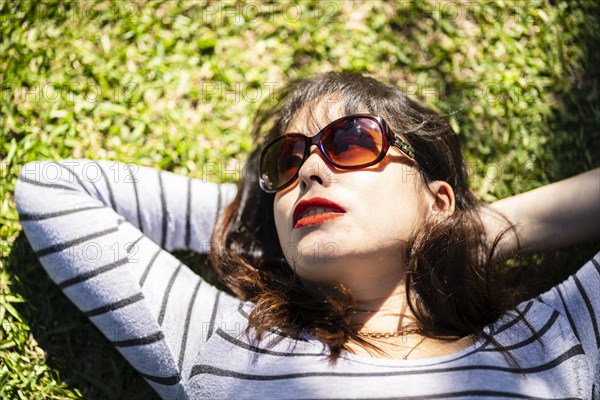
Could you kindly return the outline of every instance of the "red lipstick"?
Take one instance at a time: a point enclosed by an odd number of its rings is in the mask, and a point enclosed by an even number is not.
[[[305,226],[323,223],[328,220],[342,216],[346,211],[344,208],[332,201],[321,197],[315,197],[310,199],[300,201],[296,206],[293,213],[293,220],[294,228],[299,228]],[[308,215],[312,209],[323,209],[315,215]]]

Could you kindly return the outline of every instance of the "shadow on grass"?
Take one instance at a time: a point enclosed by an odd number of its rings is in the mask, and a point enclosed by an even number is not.
[[[600,37],[596,31],[590,31],[588,36],[582,36],[580,45],[584,52],[581,71],[571,72],[571,76],[565,78],[571,81],[571,89],[566,91],[557,99],[559,104],[547,129],[552,130],[546,150],[551,156],[543,166],[551,182],[568,178],[600,166],[600,74],[597,68],[600,63],[600,53],[596,50]],[[580,245],[517,260],[509,275],[512,286],[516,286],[521,281],[531,297],[546,291],[567,278],[600,251],[600,241]],[[600,225],[600,215],[595,216]]]
[[[600,64],[600,54],[597,50],[600,36],[597,29],[587,29],[581,35],[579,45],[582,51],[583,57],[580,70],[570,71],[566,68],[569,73],[570,88],[557,99],[559,104],[550,123],[549,127],[552,131],[546,151],[552,154],[551,163],[544,166],[551,180],[555,181],[565,179],[591,169],[598,168],[600,164],[600,76],[598,68]],[[541,273],[548,274],[548,279],[558,283],[571,274],[600,250],[600,241],[546,254],[542,256]],[[600,18],[597,13],[589,13],[589,26],[598,26]],[[600,215],[591,216],[600,224]],[[598,5],[592,8],[598,9]]]
[[[580,38],[580,45],[583,55],[581,69],[573,71],[565,68],[570,86],[558,99],[559,106],[556,110],[550,127],[553,133],[547,150],[553,154],[553,164],[545,167],[550,171],[550,177],[554,180],[564,179],[574,175],[600,166],[600,71],[598,67],[600,63],[600,53],[597,49],[600,42],[600,34],[597,29],[588,29]],[[591,13],[588,17],[589,26],[600,26],[600,16],[596,13]],[[600,11],[600,6],[595,6],[596,11]]]
[[[7,270],[13,277],[13,292],[22,296],[26,302],[14,304],[16,308],[30,328],[33,336],[40,346],[47,354],[47,366],[60,374],[59,380],[68,384],[71,389],[78,389],[85,399],[100,400],[138,400],[160,399],[154,391],[125,360],[110,343],[72,303],[51,280],[35,256],[23,232],[15,241],[8,262]]]

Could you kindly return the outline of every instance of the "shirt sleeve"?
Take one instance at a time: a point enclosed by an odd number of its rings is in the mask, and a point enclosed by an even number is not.
[[[212,335],[216,321],[224,319],[236,309],[240,301],[205,282],[168,252],[177,249],[189,249],[198,252],[208,252],[211,232],[221,208],[233,199],[237,190],[234,184],[218,185],[156,169],[111,161],[66,160],[58,162],[37,161],[22,166],[15,190],[16,205],[23,229],[36,255],[51,278],[77,306],[86,315],[163,398],[178,399],[187,397],[185,383],[195,355]]]
[[[600,251],[574,274],[561,283],[539,296],[540,300],[556,309],[567,319],[574,334],[581,344],[583,350],[590,362],[593,372],[593,376],[600,377]]]

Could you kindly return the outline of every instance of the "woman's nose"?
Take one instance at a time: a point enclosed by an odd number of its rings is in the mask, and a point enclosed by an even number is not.
[[[331,169],[329,164],[316,145],[311,145],[310,154],[301,167],[298,172],[299,178],[299,184],[302,191],[305,191],[310,185],[317,184],[324,186],[328,186],[332,181],[333,172]]]

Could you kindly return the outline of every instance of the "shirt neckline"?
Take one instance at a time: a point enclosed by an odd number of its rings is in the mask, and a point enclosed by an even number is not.
[[[345,360],[357,363],[376,366],[397,367],[410,367],[421,366],[425,367],[439,364],[443,364],[457,361],[479,352],[481,348],[487,345],[489,341],[483,337],[479,337],[474,343],[461,350],[452,353],[434,357],[418,358],[409,358],[405,360],[401,358],[376,358],[355,354],[348,351],[342,351],[339,358]],[[491,332],[489,324],[483,328],[483,332],[487,335]],[[319,340],[311,336],[309,341],[322,344]]]
[[[377,366],[403,367],[408,366],[433,366],[457,361],[468,357],[479,352],[484,347],[489,343],[489,340],[483,337],[479,337],[474,343],[467,347],[456,352],[440,356],[434,357],[412,359],[392,358],[376,358],[358,355],[345,351],[341,351],[340,358],[359,363]],[[495,321],[490,323],[481,329],[486,335],[491,336],[491,332],[494,332],[493,327],[503,318],[508,315],[510,311],[517,309],[522,310],[527,304],[535,299],[526,299],[521,302],[510,310],[506,311]]]
[[[427,367],[459,361],[479,352],[481,349],[489,344],[490,340],[480,336],[474,343],[467,347],[456,352],[440,356],[414,359],[390,358],[377,358],[359,355],[346,351],[341,352],[339,358],[345,360],[352,362],[375,366],[398,367]],[[527,299],[517,305],[504,313],[496,320],[483,327],[482,330],[487,336],[492,336],[491,332],[495,331],[494,326],[511,311],[515,309],[521,309],[529,302],[535,299]],[[316,346],[320,348],[323,355],[329,355],[329,348],[322,342],[308,332],[304,331],[299,336],[308,343],[307,344]]]
[[[432,366],[445,363],[454,362],[467,357],[478,352],[483,347],[488,343],[487,339],[480,337],[471,345],[456,352],[434,357],[409,359],[395,358],[375,358],[356,354],[345,351],[341,351],[340,358],[359,363],[378,366],[396,366],[400,367],[409,366]],[[484,333],[489,335],[490,331],[490,327],[486,325],[483,329]]]

